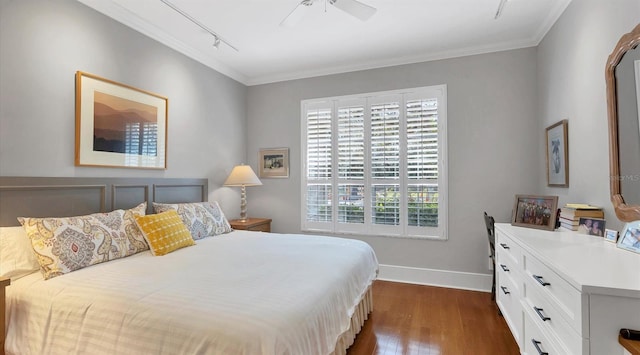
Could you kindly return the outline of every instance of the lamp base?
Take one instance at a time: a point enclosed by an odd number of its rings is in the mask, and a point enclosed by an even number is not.
[[[240,219],[242,222],[246,222],[247,218],[247,206],[246,193],[246,189],[244,185],[242,185],[241,188],[241,206],[240,204],[241,210],[240,215]]]

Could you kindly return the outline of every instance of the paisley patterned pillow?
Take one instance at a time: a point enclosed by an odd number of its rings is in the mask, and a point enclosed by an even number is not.
[[[218,203],[215,201],[213,202],[188,203],[174,204],[169,204],[153,203],[153,208],[156,213],[161,213],[170,210],[175,210],[189,230],[194,240],[201,239],[208,236],[213,236],[233,231]]]
[[[38,218],[18,217],[19,222],[23,225],[29,237],[45,280],[92,265],[132,255],[150,249],[136,223],[134,216],[139,215],[145,215],[146,202],[128,210],[117,210],[107,213],[100,213],[83,216],[60,218]]]

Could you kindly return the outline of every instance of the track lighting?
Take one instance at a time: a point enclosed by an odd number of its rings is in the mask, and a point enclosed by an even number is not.
[[[237,51],[239,50],[224,39],[219,35],[197,20],[178,7],[167,0],[159,0],[169,7],[193,23],[214,37],[214,41],[213,46],[214,48],[218,49],[221,42],[224,43],[231,48]]]
[[[501,0],[500,2],[494,18],[494,19],[498,19],[501,15],[504,8],[504,7],[509,0]]]

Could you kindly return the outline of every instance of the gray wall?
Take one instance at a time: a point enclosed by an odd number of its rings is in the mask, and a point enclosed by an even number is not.
[[[9,176],[148,177],[209,177],[210,199],[220,200],[228,214],[235,215],[239,207],[239,193],[229,188],[219,188],[234,165],[243,161],[245,156],[246,87],[75,1],[67,0],[48,1],[16,0],[1,0],[0,16],[0,175]],[[168,147],[167,170],[152,170],[78,167],[74,166],[75,89],[74,74],[80,70],[169,97]]]
[[[574,0],[539,47],[263,85],[248,88],[74,1],[0,0],[0,176],[209,177],[210,199],[218,199],[231,217],[237,215],[238,195],[236,189],[219,188],[233,165],[245,161],[256,167],[258,148],[283,147],[291,148],[291,177],[287,179],[263,179],[264,186],[248,188],[250,215],[274,218],[273,230],[280,232],[300,232],[300,100],[304,99],[441,84],[448,84],[450,225],[448,242],[374,237],[361,237],[375,248],[382,264],[483,273],[487,273],[486,242],[481,215],[486,210],[503,223],[509,220],[515,193],[546,193],[560,195],[561,203],[572,201],[588,202],[605,206],[610,227],[617,224],[609,202],[604,61],[621,35],[632,29],[640,17],[640,3],[636,0]],[[169,122],[168,167],[167,171],[74,167],[74,74],[78,69],[170,97]],[[546,188],[543,129],[563,118],[569,118],[570,188]]]
[[[622,224],[617,219],[610,202],[608,135],[604,71],[607,58],[622,35],[633,29],[640,20],[640,0],[573,0],[559,20],[538,47],[538,88],[540,124],[537,129],[540,133],[540,141],[544,141],[544,128],[562,119],[569,119],[569,154],[570,188],[546,188],[544,146],[540,146],[540,170],[544,193],[560,195],[560,202],[583,202],[604,206],[608,228],[621,230]]]
[[[371,244],[382,264],[444,270],[483,273],[488,273],[487,240],[482,213],[486,211],[496,216],[498,221],[509,221],[515,193],[536,193],[540,184],[537,169],[539,138],[536,133],[539,127],[536,105],[536,48],[517,50],[299,80],[249,87],[247,108],[248,136],[247,148],[250,164],[256,168],[258,148],[290,147],[291,175],[290,179],[262,179],[264,186],[248,188],[250,214],[273,218],[273,229],[278,232],[300,232],[301,205],[300,124],[300,100],[321,97],[352,94],[442,84],[446,84],[448,89],[449,179],[449,241],[439,241],[378,237],[364,237],[358,238]]]

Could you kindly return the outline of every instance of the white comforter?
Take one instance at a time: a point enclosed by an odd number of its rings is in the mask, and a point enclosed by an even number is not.
[[[365,243],[356,240],[302,235],[286,235],[236,231],[227,235],[199,240],[196,245],[156,258],[146,251],[130,257],[96,265],[45,281],[38,272],[15,281],[7,290],[7,314],[8,328],[6,347],[8,354],[325,354],[332,352],[339,335],[348,329],[351,315],[368,287],[376,277],[378,264],[373,250]]]

